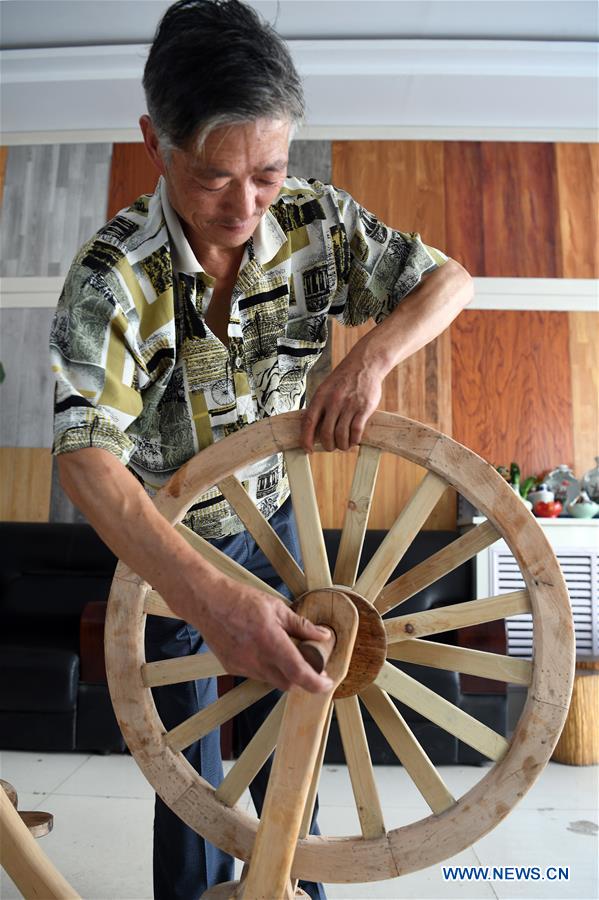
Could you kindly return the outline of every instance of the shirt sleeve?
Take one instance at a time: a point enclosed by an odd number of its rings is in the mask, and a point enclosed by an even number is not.
[[[377,219],[345,191],[333,188],[339,223],[331,229],[336,260],[338,289],[329,312],[346,325],[360,325],[372,318],[378,325],[421,281],[422,277],[445,263],[448,258],[444,253],[423,243],[419,234],[394,230]]]
[[[135,447],[134,443],[126,433],[127,429],[142,411],[142,398],[137,384],[138,370],[129,339],[129,322],[117,298],[100,273],[92,271],[75,262],[70,270],[57,306],[50,337],[50,355],[56,382],[54,417],[54,455],[89,447],[98,447],[111,452],[126,465]]]

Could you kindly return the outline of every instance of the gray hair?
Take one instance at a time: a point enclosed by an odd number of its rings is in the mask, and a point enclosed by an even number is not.
[[[305,110],[302,84],[285,43],[270,25],[262,21],[254,10],[239,0],[179,0],[167,10],[158,27],[144,71],[143,82],[148,110],[162,148],[166,151],[187,148],[192,142],[199,150],[212,130],[221,126],[245,123],[265,118],[289,121],[293,130],[301,122]]]

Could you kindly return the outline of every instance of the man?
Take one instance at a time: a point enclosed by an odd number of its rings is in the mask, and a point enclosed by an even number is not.
[[[149,114],[139,120],[146,148],[161,177],[155,193],[123,211],[82,248],[72,266],[56,314],[51,343],[56,380],[55,449],[65,490],[114,552],[158,590],[182,622],[149,621],[146,641],[149,660],[212,649],[229,671],[268,682],[283,690],[295,686],[314,692],[330,690],[330,679],[307,666],[290,638],[321,639],[320,630],[299,617],[274,597],[234,582],[207,564],[157,513],[149,496],[202,447],[260,418],[304,406],[306,375],[326,344],[329,314],[352,326],[372,317],[378,324],[319,387],[304,417],[303,445],[309,453],[317,436],[327,451],[358,444],[366,422],[379,403],[383,379],[392,368],[443,331],[471,297],[470,279],[460,266],[412,235],[389,230],[341,190],[286,176],[289,140],[304,111],[301,85],[283,41],[239,0],[181,0],[167,11],[156,34],[143,75]],[[231,878],[230,859],[192,833],[158,799],[156,808],[154,873],[156,897],[197,897],[211,884]],[[222,496],[213,488],[190,510],[185,523],[271,584],[284,588]],[[282,459],[277,455],[239,475],[250,495],[297,557],[297,546]],[[216,698],[211,681],[160,689],[155,698],[165,727],[172,727]],[[185,751],[192,764],[214,785],[223,777],[216,732]],[[242,741],[247,741],[267,710],[263,706],[241,718]],[[253,791],[259,809],[264,789],[264,775]],[[320,885],[302,885],[314,897],[323,897]]]

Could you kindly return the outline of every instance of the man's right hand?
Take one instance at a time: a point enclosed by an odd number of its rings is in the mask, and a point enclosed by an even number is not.
[[[195,601],[182,603],[172,600],[177,612],[201,632],[210,648],[230,674],[242,675],[266,682],[282,690],[287,690],[296,686],[315,693],[328,692],[334,685],[325,672],[318,674],[304,659],[291,639],[324,641],[329,633],[296,613],[277,597],[243,585],[222,576],[222,587],[205,592]]]

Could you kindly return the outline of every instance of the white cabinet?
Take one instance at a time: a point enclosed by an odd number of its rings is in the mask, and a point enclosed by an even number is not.
[[[569,592],[575,628],[577,657],[599,655],[599,519],[585,520],[564,517],[555,519],[537,519],[544,531],[559,561]],[[500,540],[476,556],[476,598],[483,598],[520,589],[525,587],[518,565],[504,540]],[[527,614],[506,619],[508,653],[513,656],[530,658],[532,654],[532,618]],[[471,522],[472,526],[486,520],[476,517]]]

